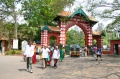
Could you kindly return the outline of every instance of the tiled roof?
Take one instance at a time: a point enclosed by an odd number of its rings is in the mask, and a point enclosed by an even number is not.
[[[0,35],[0,40],[8,40],[8,38],[1,34]]]
[[[67,17],[73,14],[75,12],[63,11],[57,15],[62,16],[66,16]],[[98,21],[96,19],[91,16],[87,15],[90,20],[93,21]]]
[[[47,27],[51,30],[49,31],[52,31],[60,32],[60,27],[49,26]],[[92,34],[95,35],[101,35],[102,33],[103,32],[93,31],[92,30]],[[41,26],[41,30],[43,27],[45,26]]]
[[[98,21],[96,19],[88,15],[87,15],[89,19],[93,21]]]
[[[69,16],[74,12],[65,11],[60,12],[58,15],[63,16]]]
[[[44,30],[46,30],[50,31],[50,28],[46,25],[42,28],[41,27],[42,32]]]
[[[60,31],[60,28],[58,27],[49,26],[49,28],[53,31]]]
[[[51,30],[49,31],[60,31],[60,28],[59,27],[49,26],[47,27]],[[41,30],[43,27],[45,26],[41,26]]]
[[[92,34],[95,35],[101,35],[102,33],[103,32],[93,31],[92,30]]]

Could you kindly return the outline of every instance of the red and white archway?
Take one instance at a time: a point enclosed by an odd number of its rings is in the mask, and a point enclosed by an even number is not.
[[[70,27],[74,26],[75,25],[76,25],[82,29],[85,35],[85,45],[88,47],[92,45],[93,43],[93,39],[95,39],[99,42],[97,42],[98,47],[102,47],[102,39],[101,35],[94,35],[92,31],[92,29],[93,25],[97,23],[99,21],[97,21],[93,18],[86,15],[82,9],[78,9],[78,10],[71,14],[70,12],[66,13],[64,12],[58,15],[59,16],[55,18],[55,21],[59,21],[59,27],[56,27],[56,30],[55,27],[45,26],[42,28],[40,29],[42,29],[41,36],[41,45],[49,45],[50,38],[51,36],[55,36],[57,39],[57,45],[64,44],[62,45],[66,45],[66,33]],[[64,17],[68,17],[68,16],[70,17],[66,20],[62,20],[60,19],[64,19]]]

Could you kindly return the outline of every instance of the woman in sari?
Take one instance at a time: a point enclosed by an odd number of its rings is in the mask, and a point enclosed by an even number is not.
[[[60,48],[60,62],[61,60],[61,63],[64,58],[65,52],[63,47],[61,50]]]
[[[37,61],[36,58],[37,49],[35,41],[33,44],[35,48],[34,49],[34,54],[32,58],[32,64],[36,64]]]

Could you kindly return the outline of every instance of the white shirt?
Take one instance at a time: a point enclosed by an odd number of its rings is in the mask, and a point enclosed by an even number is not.
[[[53,59],[59,59],[60,55],[60,53],[59,49],[55,49],[52,56]]]
[[[21,45],[23,53],[25,53],[26,45],[28,45],[27,41],[25,40],[23,41],[22,42],[22,47]]]
[[[41,52],[42,50],[42,58],[47,58],[48,56],[48,52],[50,52],[50,50],[48,48],[44,49],[46,48],[42,48]]]
[[[29,46],[31,45],[27,45],[26,48],[25,53],[26,57],[32,57],[34,54],[34,47],[36,46],[33,45]]]

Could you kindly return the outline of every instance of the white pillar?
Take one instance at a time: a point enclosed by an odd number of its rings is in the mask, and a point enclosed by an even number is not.
[[[48,34],[48,30],[44,30],[43,37],[42,36],[43,45],[48,45],[48,40],[47,42]]]
[[[5,53],[5,47],[2,47],[2,53]]]
[[[61,44],[65,45],[66,43],[66,38],[65,27],[66,27],[65,24],[62,23],[61,25],[60,36],[60,44]]]

